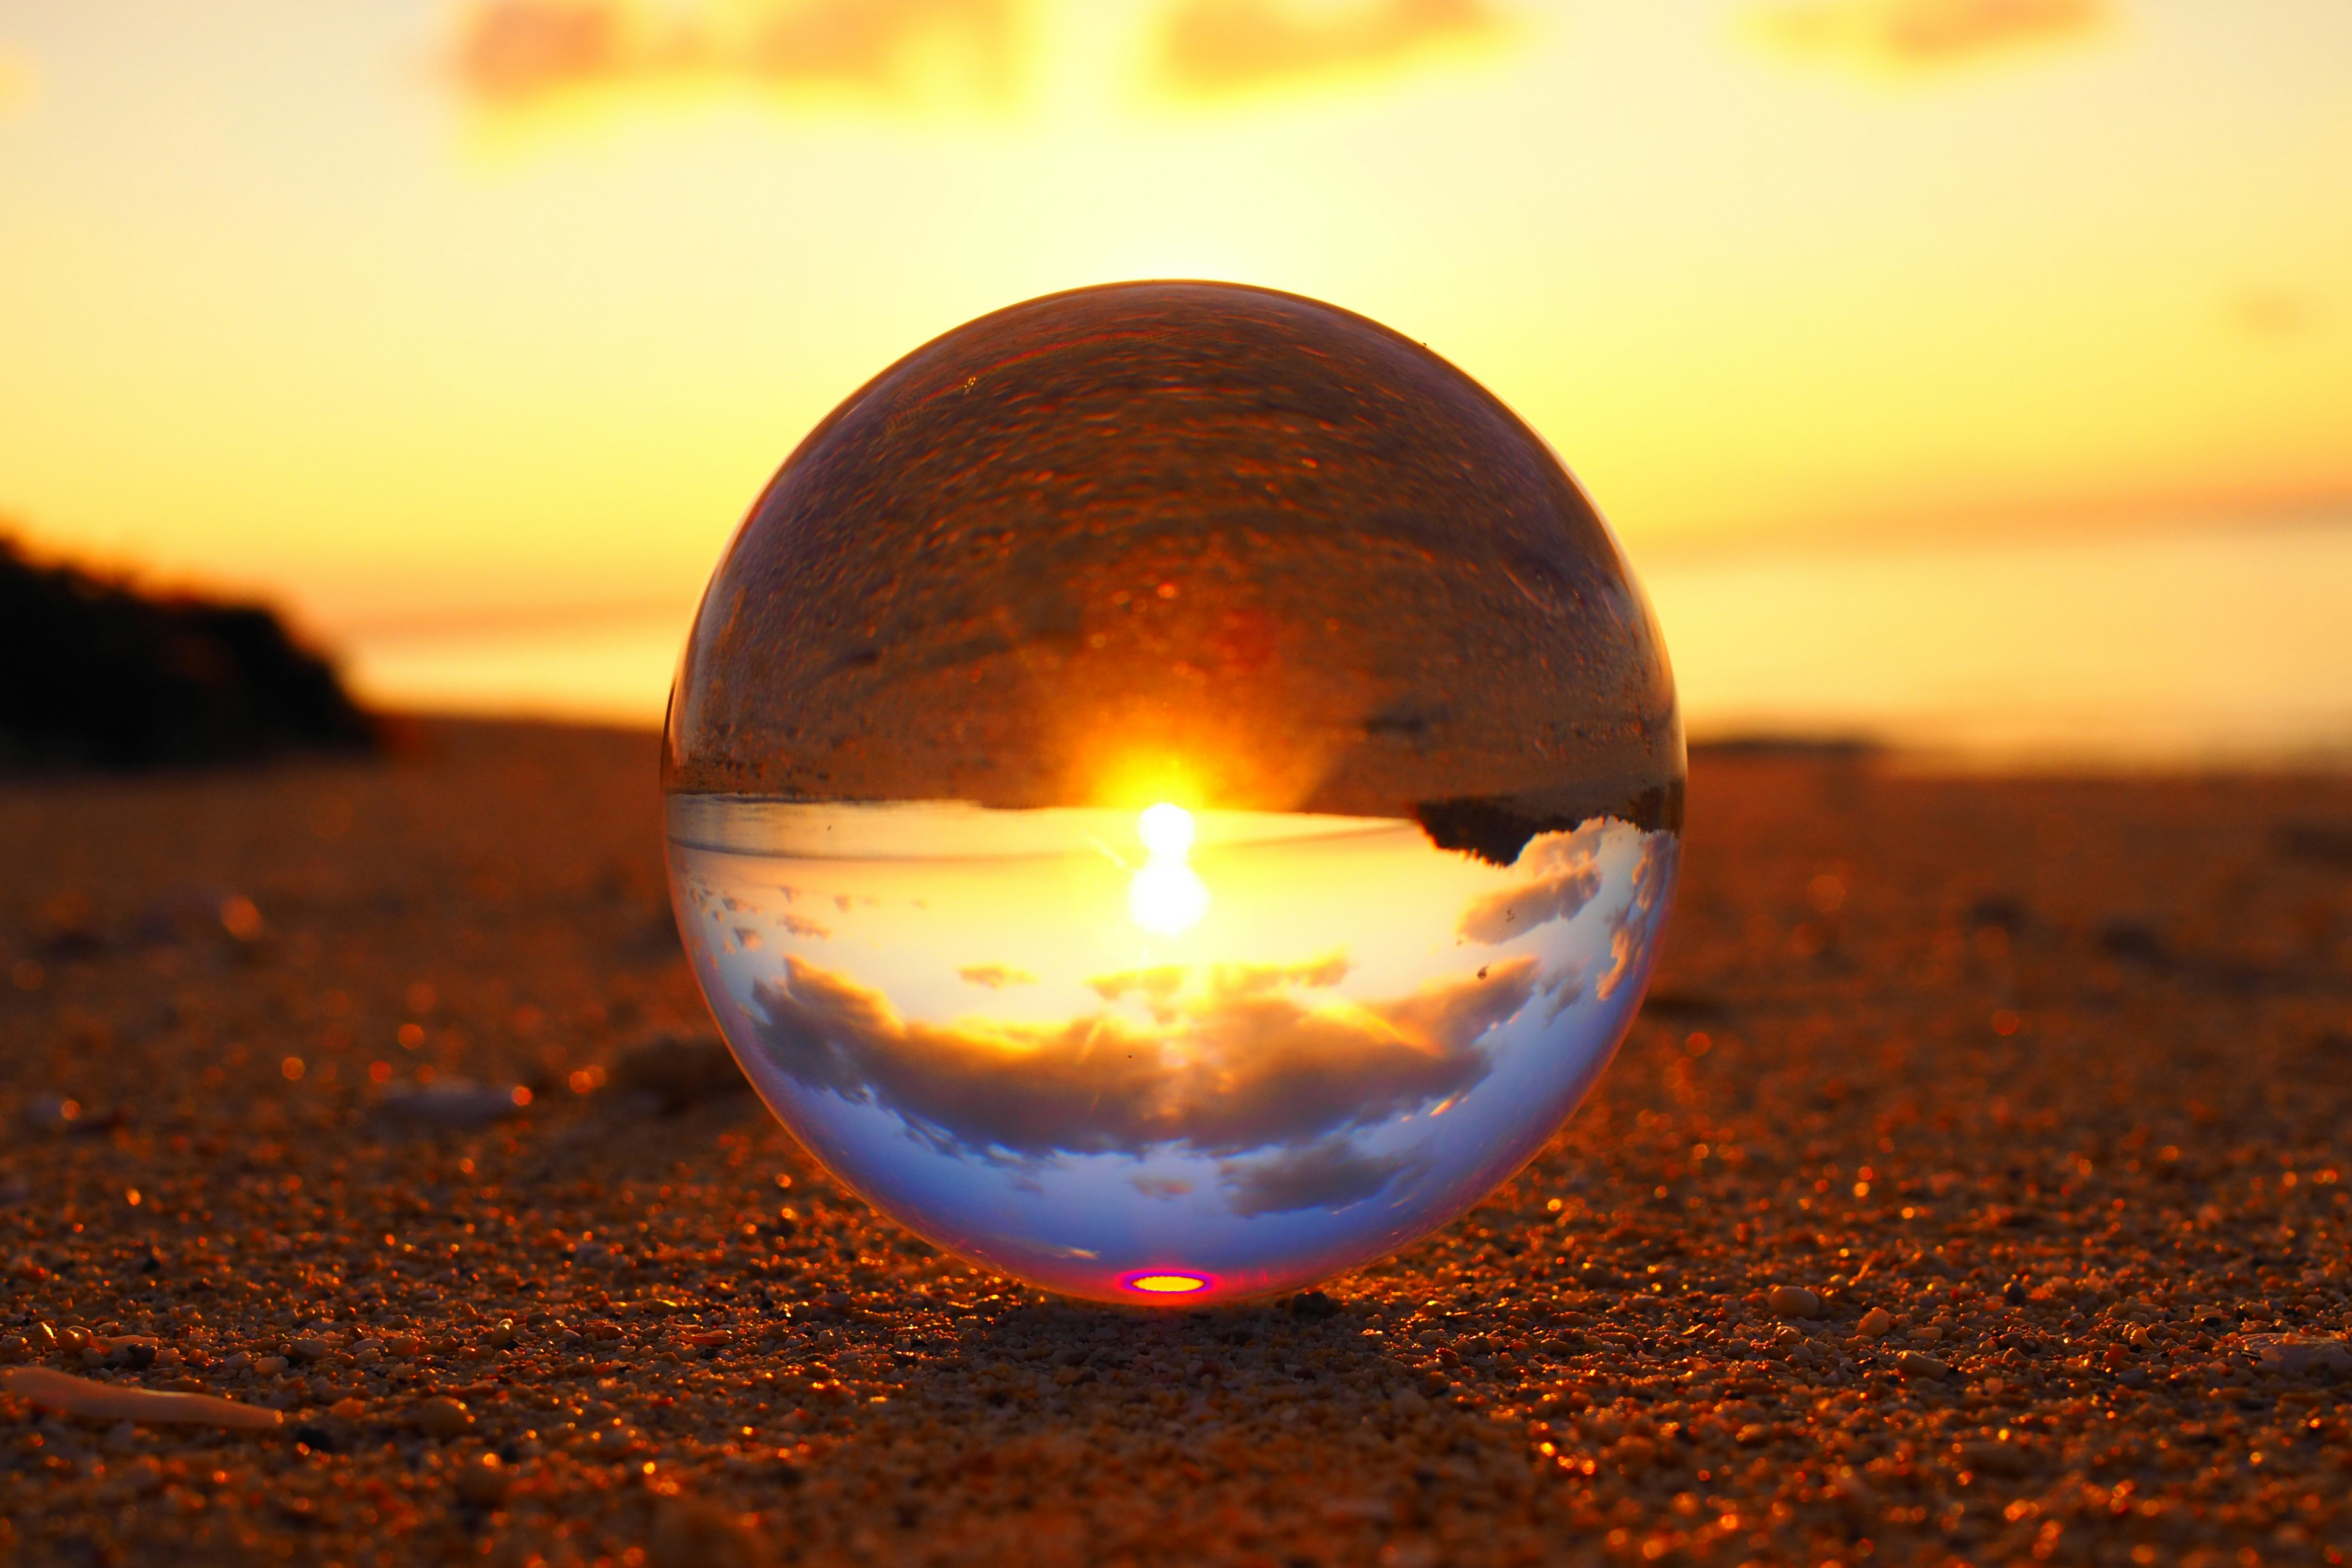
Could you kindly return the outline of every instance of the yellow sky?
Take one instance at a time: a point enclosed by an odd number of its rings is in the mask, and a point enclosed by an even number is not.
[[[1509,400],[1562,451],[1639,555],[1708,541],[2245,515],[2352,499],[2352,14],[2341,0],[229,0],[202,8],[152,0],[0,3],[0,509],[44,543],[282,595],[328,630],[601,605],[688,605],[758,486],[814,420],[892,358],[957,322],[1022,297],[1121,277],[1215,276],[1328,298],[1424,340]]]

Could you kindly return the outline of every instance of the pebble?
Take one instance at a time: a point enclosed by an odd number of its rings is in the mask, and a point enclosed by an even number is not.
[[[739,1518],[703,1500],[675,1498],[666,1500],[656,1512],[653,1533],[644,1558],[648,1568],[760,1568],[772,1559],[761,1539]],[[877,1553],[862,1550],[858,1555],[872,1558]]]
[[[425,1127],[464,1130],[479,1128],[527,1115],[533,1098],[531,1090],[521,1085],[490,1085],[455,1079],[388,1091],[376,1105],[376,1115],[385,1121]]]
[[[18,1367],[0,1373],[0,1392],[61,1414],[100,1420],[208,1426],[233,1428],[268,1429],[281,1425],[281,1415],[197,1393],[156,1391],[98,1382],[42,1367]]]
[[[622,1094],[641,1094],[652,1099],[663,1114],[675,1116],[702,1103],[749,1096],[752,1089],[728,1046],[715,1036],[662,1033],[623,1052],[610,1066],[608,1080],[613,1089]]]
[[[421,1431],[435,1438],[446,1439],[462,1435],[475,1421],[465,1402],[447,1396],[435,1396],[419,1403],[412,1412],[412,1419]]]
[[[2245,1345],[2265,1369],[2294,1375],[2322,1370],[2339,1374],[2352,1373],[2352,1348],[2344,1338],[2273,1335],[2249,1336]]]
[[[84,1114],[83,1107],[77,1100],[54,1093],[43,1093],[28,1097],[20,1109],[20,1120],[28,1131],[40,1134],[59,1135],[75,1130]]]
[[[485,1454],[473,1462],[463,1465],[457,1470],[453,1486],[461,1500],[476,1507],[491,1507],[503,1500],[509,1490],[512,1479],[497,1454]]]
[[[1882,1308],[1874,1307],[1865,1312],[1857,1324],[1857,1332],[1861,1337],[1872,1339],[1882,1338],[1895,1328],[1895,1318]]]
[[[1807,1321],[1818,1319],[1822,1315],[1822,1301],[1815,1290],[1803,1287],[1781,1284],[1771,1288],[1767,1296],[1767,1310],[1776,1317],[1791,1321]]]

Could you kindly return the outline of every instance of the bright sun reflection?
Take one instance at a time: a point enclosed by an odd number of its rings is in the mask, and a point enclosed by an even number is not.
[[[1150,1272],[1130,1277],[1123,1282],[1131,1289],[1150,1294],[1178,1294],[1196,1291],[1206,1288],[1211,1281],[1200,1275],[1167,1272]]]
[[[1210,897],[1204,883],[1185,861],[1197,835],[1191,813],[1177,805],[1164,803],[1152,805],[1140,814],[1138,831],[1150,858],[1145,867],[1136,874],[1129,889],[1129,907],[1132,920],[1146,930],[1166,936],[1177,936],[1198,923],[1206,911]]]

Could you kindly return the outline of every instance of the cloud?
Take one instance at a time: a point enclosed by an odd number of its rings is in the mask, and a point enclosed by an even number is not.
[[[30,58],[5,46],[0,46],[0,118],[5,118],[29,107],[37,94],[37,76]]]
[[[1011,986],[1036,984],[1037,976],[1028,972],[1002,964],[982,964],[960,967],[957,972],[959,977],[968,984],[992,990]]]
[[[1360,0],[1341,7],[1302,7],[1294,0],[1185,0],[1171,15],[1161,42],[1160,72],[1167,84],[1185,95],[1212,96],[1346,69],[1395,64],[1443,46],[1484,38],[1500,33],[1502,21],[1486,0]]]
[[[1606,1002],[1632,973],[1644,964],[1662,935],[1680,848],[1678,840],[1671,835],[1651,834],[1643,841],[1642,856],[1632,878],[1635,895],[1611,919],[1612,965],[1594,984],[1594,997]]]
[[[1339,1211],[1375,1196],[1391,1185],[1402,1173],[1424,1168],[1424,1159],[1411,1151],[1373,1157],[1360,1152],[1345,1138],[1333,1137],[1261,1159],[1223,1162],[1219,1171],[1231,1185],[1231,1210],[1242,1218],[1314,1208]]]
[[[1484,1079],[1490,1066],[1476,1042],[1527,1005],[1536,987],[1535,959],[1492,964],[1485,976],[1441,980],[1391,1002],[1307,1005],[1289,994],[1243,994],[1206,974],[1201,986],[1178,986],[1166,1021],[1135,1022],[1109,1009],[1057,1025],[970,1019],[941,1025],[902,1019],[881,993],[797,957],[786,957],[784,977],[755,986],[760,1053],[772,1068],[803,1085],[887,1109],[940,1144],[978,1155],[1141,1154],[1171,1147],[1223,1158],[1275,1145],[1300,1145],[1457,1095]]]
[[[1338,984],[1351,968],[1343,952],[1335,952],[1305,963],[1290,965],[1238,963],[1212,965],[1204,972],[1203,989],[1208,996],[1221,1003],[1261,995],[1286,986],[1323,988]],[[1117,1002],[1133,992],[1159,1023],[1167,1024],[1181,1014],[1177,999],[1192,975],[1184,966],[1173,965],[1118,973],[1095,978],[1087,984],[1107,1001]]]
[[[1140,1174],[1129,1178],[1129,1184],[1145,1196],[1165,1200],[1170,1200],[1190,1194],[1194,1189],[1194,1184],[1188,1180],[1174,1177]]]
[[[1595,859],[1603,825],[1596,822],[1572,831],[1541,834],[1528,843],[1513,868],[1529,876],[1526,883],[1475,900],[1462,916],[1457,931],[1464,939],[1490,945],[1507,942],[1552,921],[1573,919],[1600,891],[1601,880]]]
[[[2111,11],[2106,0],[1802,0],[1760,7],[1749,14],[1754,33],[1766,44],[1790,55],[1839,59],[1871,68],[1914,72],[1966,64],[2022,48],[2076,41],[2103,27]]]
[[[2311,331],[2317,324],[2320,312],[2317,300],[2308,294],[2288,289],[2263,289],[2247,290],[2233,300],[2229,314],[2231,323],[2241,331],[2255,338],[2280,339],[2297,337]]]
[[[1002,96],[1012,86],[1017,48],[1016,0],[682,0],[664,6],[640,0],[478,0],[462,14],[447,68],[464,94],[490,108],[523,107],[562,96],[677,88],[845,86],[884,97],[915,93],[925,72],[944,62],[961,85],[984,96]]]
[[[1601,875],[1597,858],[1603,838],[1616,825],[1594,821],[1570,832],[1551,831],[1530,839],[1513,868],[1527,879],[1522,884],[1478,898],[1468,906],[1456,927],[1463,940],[1493,946],[1518,939],[1551,921],[1573,920],[1601,892]],[[1678,839],[1667,832],[1643,833],[1640,854],[1627,881],[1631,898],[1608,916],[1609,950],[1607,965],[1596,978],[1587,947],[1565,953],[1556,942],[1548,955],[1555,963],[1538,977],[1537,992],[1550,998],[1544,1020],[1549,1023],[1589,994],[1604,1002],[1645,962],[1661,932],[1678,856]]]

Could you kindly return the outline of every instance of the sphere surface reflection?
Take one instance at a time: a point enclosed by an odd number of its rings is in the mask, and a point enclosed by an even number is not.
[[[693,965],[731,1047],[773,1111],[845,1184],[924,1237],[975,1260],[1076,1296],[1185,1305],[1296,1288],[1410,1242],[1478,1200],[1541,1147],[1602,1069],[1638,1005],[1675,881],[1685,762],[1672,682],[1654,623],[1605,527],[1549,450],[1495,399],[1429,352],[1361,318],[1297,297],[1217,284],[1162,283],[1086,289],[1012,307],[935,340],[852,395],[788,459],[730,544],[701,605],[672,697],[663,762],[673,894]]]

